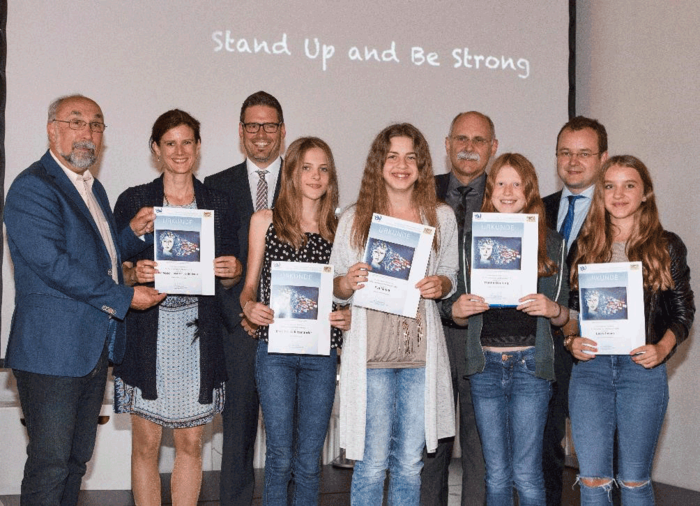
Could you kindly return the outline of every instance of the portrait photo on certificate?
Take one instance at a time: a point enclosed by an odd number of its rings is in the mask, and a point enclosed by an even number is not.
[[[154,257],[157,263],[157,272],[155,276],[155,289],[170,294],[205,295],[214,295],[215,291],[214,261],[215,251],[214,224],[214,210],[155,207],[156,217],[154,228]]]
[[[519,299],[525,295],[537,292],[537,258],[538,236],[538,216],[533,214],[511,213],[474,213],[472,222],[471,253],[471,292],[484,297],[489,305],[496,307],[516,307],[519,303]]]
[[[358,306],[412,318],[416,317],[421,292],[414,287],[425,275],[430,255],[435,229],[432,227],[375,213],[373,216],[362,261],[370,265],[371,269],[368,273],[368,280],[363,289],[356,292],[353,297],[353,304]]]
[[[621,262],[617,263],[583,264],[578,266],[580,312],[579,319],[581,335],[597,342],[598,354],[626,354],[645,343],[645,325],[643,295],[643,279],[641,262]]]
[[[331,330],[329,316],[332,310],[332,300],[333,266],[313,263],[274,261],[271,266],[270,289],[270,307],[274,312],[274,322],[269,326],[268,339],[268,353],[329,355]]]

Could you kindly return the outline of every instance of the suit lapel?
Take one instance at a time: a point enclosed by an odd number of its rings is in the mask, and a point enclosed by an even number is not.
[[[246,216],[250,217],[255,211],[251,193],[249,175],[247,169],[246,160],[237,166],[238,173],[233,174],[233,185],[238,186],[238,193],[246,196],[242,200],[244,203],[244,209],[242,209]]]
[[[69,201],[71,201],[80,212],[84,219],[88,221],[102,246],[102,250],[107,259],[109,259],[109,253],[96,224],[85,202],[75,186],[62,169],[56,162],[48,150],[42,158],[42,163],[48,172],[54,179],[55,183]],[[105,192],[100,183],[95,179],[93,185],[93,191],[105,217],[109,224],[112,238],[119,258],[119,251],[118,242],[116,239],[115,226],[110,219],[112,215],[109,206]],[[95,185],[102,191],[95,192]]]
[[[48,174],[52,176],[56,185],[68,199],[78,208],[80,212],[93,226],[95,233],[99,233],[89,210],[82,197],[72,182],[53,158],[49,150],[42,158],[42,163],[46,169]]]
[[[109,227],[117,257],[117,266],[121,265],[119,235],[118,231],[116,229],[116,223],[113,214],[111,210],[106,192],[100,182],[94,178],[92,190],[107,222]],[[101,235],[93,219],[94,229]],[[104,250],[109,255],[105,246]]]
[[[545,209],[545,214],[547,222],[548,227],[554,230],[558,229],[557,228],[557,224],[558,218],[559,208],[562,192],[560,191],[549,196],[544,199]]]

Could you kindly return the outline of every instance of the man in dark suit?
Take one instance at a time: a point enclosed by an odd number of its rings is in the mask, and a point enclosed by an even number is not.
[[[5,365],[13,370],[29,438],[21,495],[22,505],[56,506],[77,504],[81,481],[94,448],[97,423],[105,389],[108,360],[119,363],[124,355],[126,334],[123,320],[129,308],[146,309],[166,297],[150,287],[129,287],[122,284],[121,257],[144,249],[149,244],[136,237],[152,231],[155,214],[152,208],[142,208],[125,230],[117,230],[104,187],[88,172],[99,156],[105,126],[102,111],[94,101],[79,95],[58,98],[49,108],[47,130],[50,147],[43,157],[18,176],[8,192],[4,218],[15,277],[15,307],[6,356]]]
[[[563,126],[558,135],[556,148],[557,172],[564,185],[563,189],[544,198],[547,226],[558,231],[566,238],[567,251],[571,253],[571,246],[576,239],[589,211],[596,181],[602,165],[608,157],[607,134],[604,126],[595,120],[579,116],[571,120]],[[547,496],[547,506],[561,506],[563,470],[565,457],[562,441],[565,436],[565,426],[568,415],[568,390],[573,362],[571,356],[563,346],[563,336],[559,327],[553,327],[555,348],[555,370],[556,378],[549,406],[548,417],[544,435],[543,462],[544,477]],[[573,260],[570,253],[567,262],[570,266]]]
[[[437,196],[453,208],[457,217],[460,241],[465,231],[470,232],[472,213],[480,210],[482,204],[486,177],[485,169],[497,151],[498,145],[492,120],[482,113],[471,111],[458,114],[453,120],[445,144],[451,167],[451,173],[435,176]],[[466,364],[466,328],[459,327],[452,320],[442,319],[449,356],[455,401],[459,395],[460,426],[459,430],[462,470],[462,486],[461,505],[483,506],[485,502],[484,461],[476,425],[469,382],[465,376]],[[439,441],[436,454],[426,454],[421,479],[421,506],[446,506],[448,502],[448,472],[453,449],[454,437]]]
[[[254,486],[253,457],[259,410],[259,402],[255,384],[255,356],[257,341],[251,338],[241,326],[239,296],[244,283],[240,283],[230,290],[224,301],[225,307],[223,312],[225,321],[224,346],[228,376],[226,387],[226,401],[223,413],[223,433],[222,466],[220,478],[220,505],[225,506],[249,506],[252,502]],[[272,207],[279,191],[281,162],[280,151],[286,133],[281,105],[275,97],[262,90],[248,97],[241,106],[239,129],[239,136],[247,157],[242,163],[206,178],[204,184],[228,192],[236,206],[236,213],[241,219],[238,235],[240,250],[240,259],[245,269],[247,259],[248,233],[251,214],[258,210]]]

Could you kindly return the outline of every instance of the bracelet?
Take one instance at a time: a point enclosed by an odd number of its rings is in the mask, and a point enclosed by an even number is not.
[[[570,351],[570,346],[573,341],[575,337],[575,334],[569,334],[571,335],[566,335],[564,339],[563,344],[566,349]]]
[[[562,307],[561,305],[557,303],[559,310],[556,316],[555,316],[549,319],[556,319],[561,315],[562,311]]]

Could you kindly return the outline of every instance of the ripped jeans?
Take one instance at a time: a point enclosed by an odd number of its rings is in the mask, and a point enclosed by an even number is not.
[[[569,405],[574,443],[580,466],[579,482],[582,506],[612,505],[611,490],[616,480],[620,487],[623,505],[650,506],[655,505],[651,477],[652,463],[668,403],[668,390],[666,366],[662,364],[652,369],[646,369],[632,361],[630,356],[622,355],[607,356],[601,355],[587,362],[580,362],[573,367],[569,393]],[[616,429],[618,434],[618,475],[615,481],[613,475],[613,445]],[[592,487],[583,483],[582,479],[607,479],[606,485]]]

